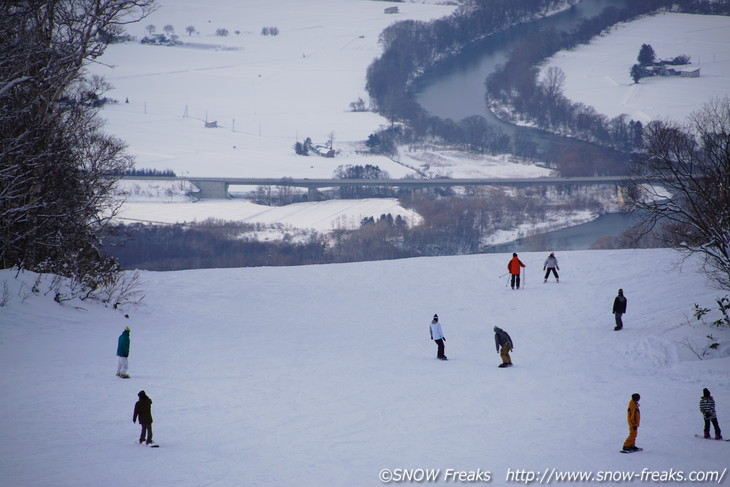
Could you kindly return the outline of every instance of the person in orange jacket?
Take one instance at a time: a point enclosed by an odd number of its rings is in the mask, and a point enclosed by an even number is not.
[[[526,267],[525,264],[520,261],[517,255],[517,253],[513,253],[513,257],[510,261],[507,266],[508,270],[511,275],[511,289],[519,289],[520,285],[520,276],[522,267]]]
[[[623,447],[623,451],[630,452],[640,450],[640,448],[636,447],[635,442],[638,432],[638,428],[640,424],[640,411],[639,406],[640,394],[634,393],[628,405],[627,416],[627,420],[629,428],[629,434],[624,443]]]

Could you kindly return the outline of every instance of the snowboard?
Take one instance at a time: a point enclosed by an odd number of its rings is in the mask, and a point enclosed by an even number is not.
[[[155,443],[148,445],[150,448],[159,448],[160,445]]]
[[[695,437],[702,439],[712,440],[717,441],[730,441],[730,439],[719,439],[719,440],[712,437],[708,438],[706,438],[702,435],[696,434]]]
[[[635,450],[620,450],[621,453],[625,453],[628,454],[643,451],[643,449],[642,448],[638,448]]]

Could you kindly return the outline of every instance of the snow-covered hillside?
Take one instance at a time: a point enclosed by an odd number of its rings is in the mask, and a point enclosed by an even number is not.
[[[526,264],[526,286],[518,292],[505,287],[507,254],[412,259],[396,261],[280,268],[225,269],[141,274],[146,306],[121,312],[77,301],[61,306],[17,283],[11,271],[0,271],[0,294],[9,301],[0,310],[0,413],[6,422],[0,433],[0,469],[3,485],[35,487],[152,485],[158,487],[215,486],[377,486],[382,469],[440,469],[437,485],[448,485],[445,469],[490,472],[493,485],[506,485],[516,470],[614,473],[722,471],[728,467],[730,443],[697,439],[703,424],[697,405],[704,386],[713,392],[721,425],[730,437],[730,332],[687,323],[695,303],[709,308],[721,293],[708,288],[692,261],[680,270],[672,267],[676,255],[670,250],[558,252],[562,281],[542,284],[541,269],[547,253],[519,255]],[[137,445],[139,427],[130,421],[139,390],[152,397],[156,450]],[[641,393],[642,420],[637,443],[645,452],[627,456],[618,452],[626,435],[626,406],[633,392]],[[501,370],[493,339],[493,325],[501,325],[515,340],[514,367]],[[130,381],[116,378],[116,339],[126,325],[131,328]],[[427,327],[434,312],[440,315],[446,337],[447,362],[438,361]],[[629,302],[623,331],[613,332],[612,302],[618,288],[623,288]],[[710,333],[721,344],[713,359],[699,360],[686,344],[702,349]]]

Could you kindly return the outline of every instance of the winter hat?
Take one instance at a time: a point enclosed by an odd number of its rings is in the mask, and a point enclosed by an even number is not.
[[[706,397],[711,397],[711,395],[710,391],[706,388],[704,388],[703,391],[703,396]]]
[[[147,396],[146,395],[146,394],[144,390],[141,390],[138,394],[138,396],[140,399]]]
[[[517,257],[517,253],[513,253],[513,257]]]
[[[634,401],[638,402],[640,399],[640,394],[636,393],[635,393],[631,396]]]

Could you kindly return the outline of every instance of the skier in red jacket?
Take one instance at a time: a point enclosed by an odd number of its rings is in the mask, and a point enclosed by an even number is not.
[[[507,266],[508,270],[511,275],[511,289],[519,289],[520,285],[520,280],[521,268],[526,267],[525,264],[520,261],[517,255],[517,253],[513,253],[513,257],[510,261]]]

